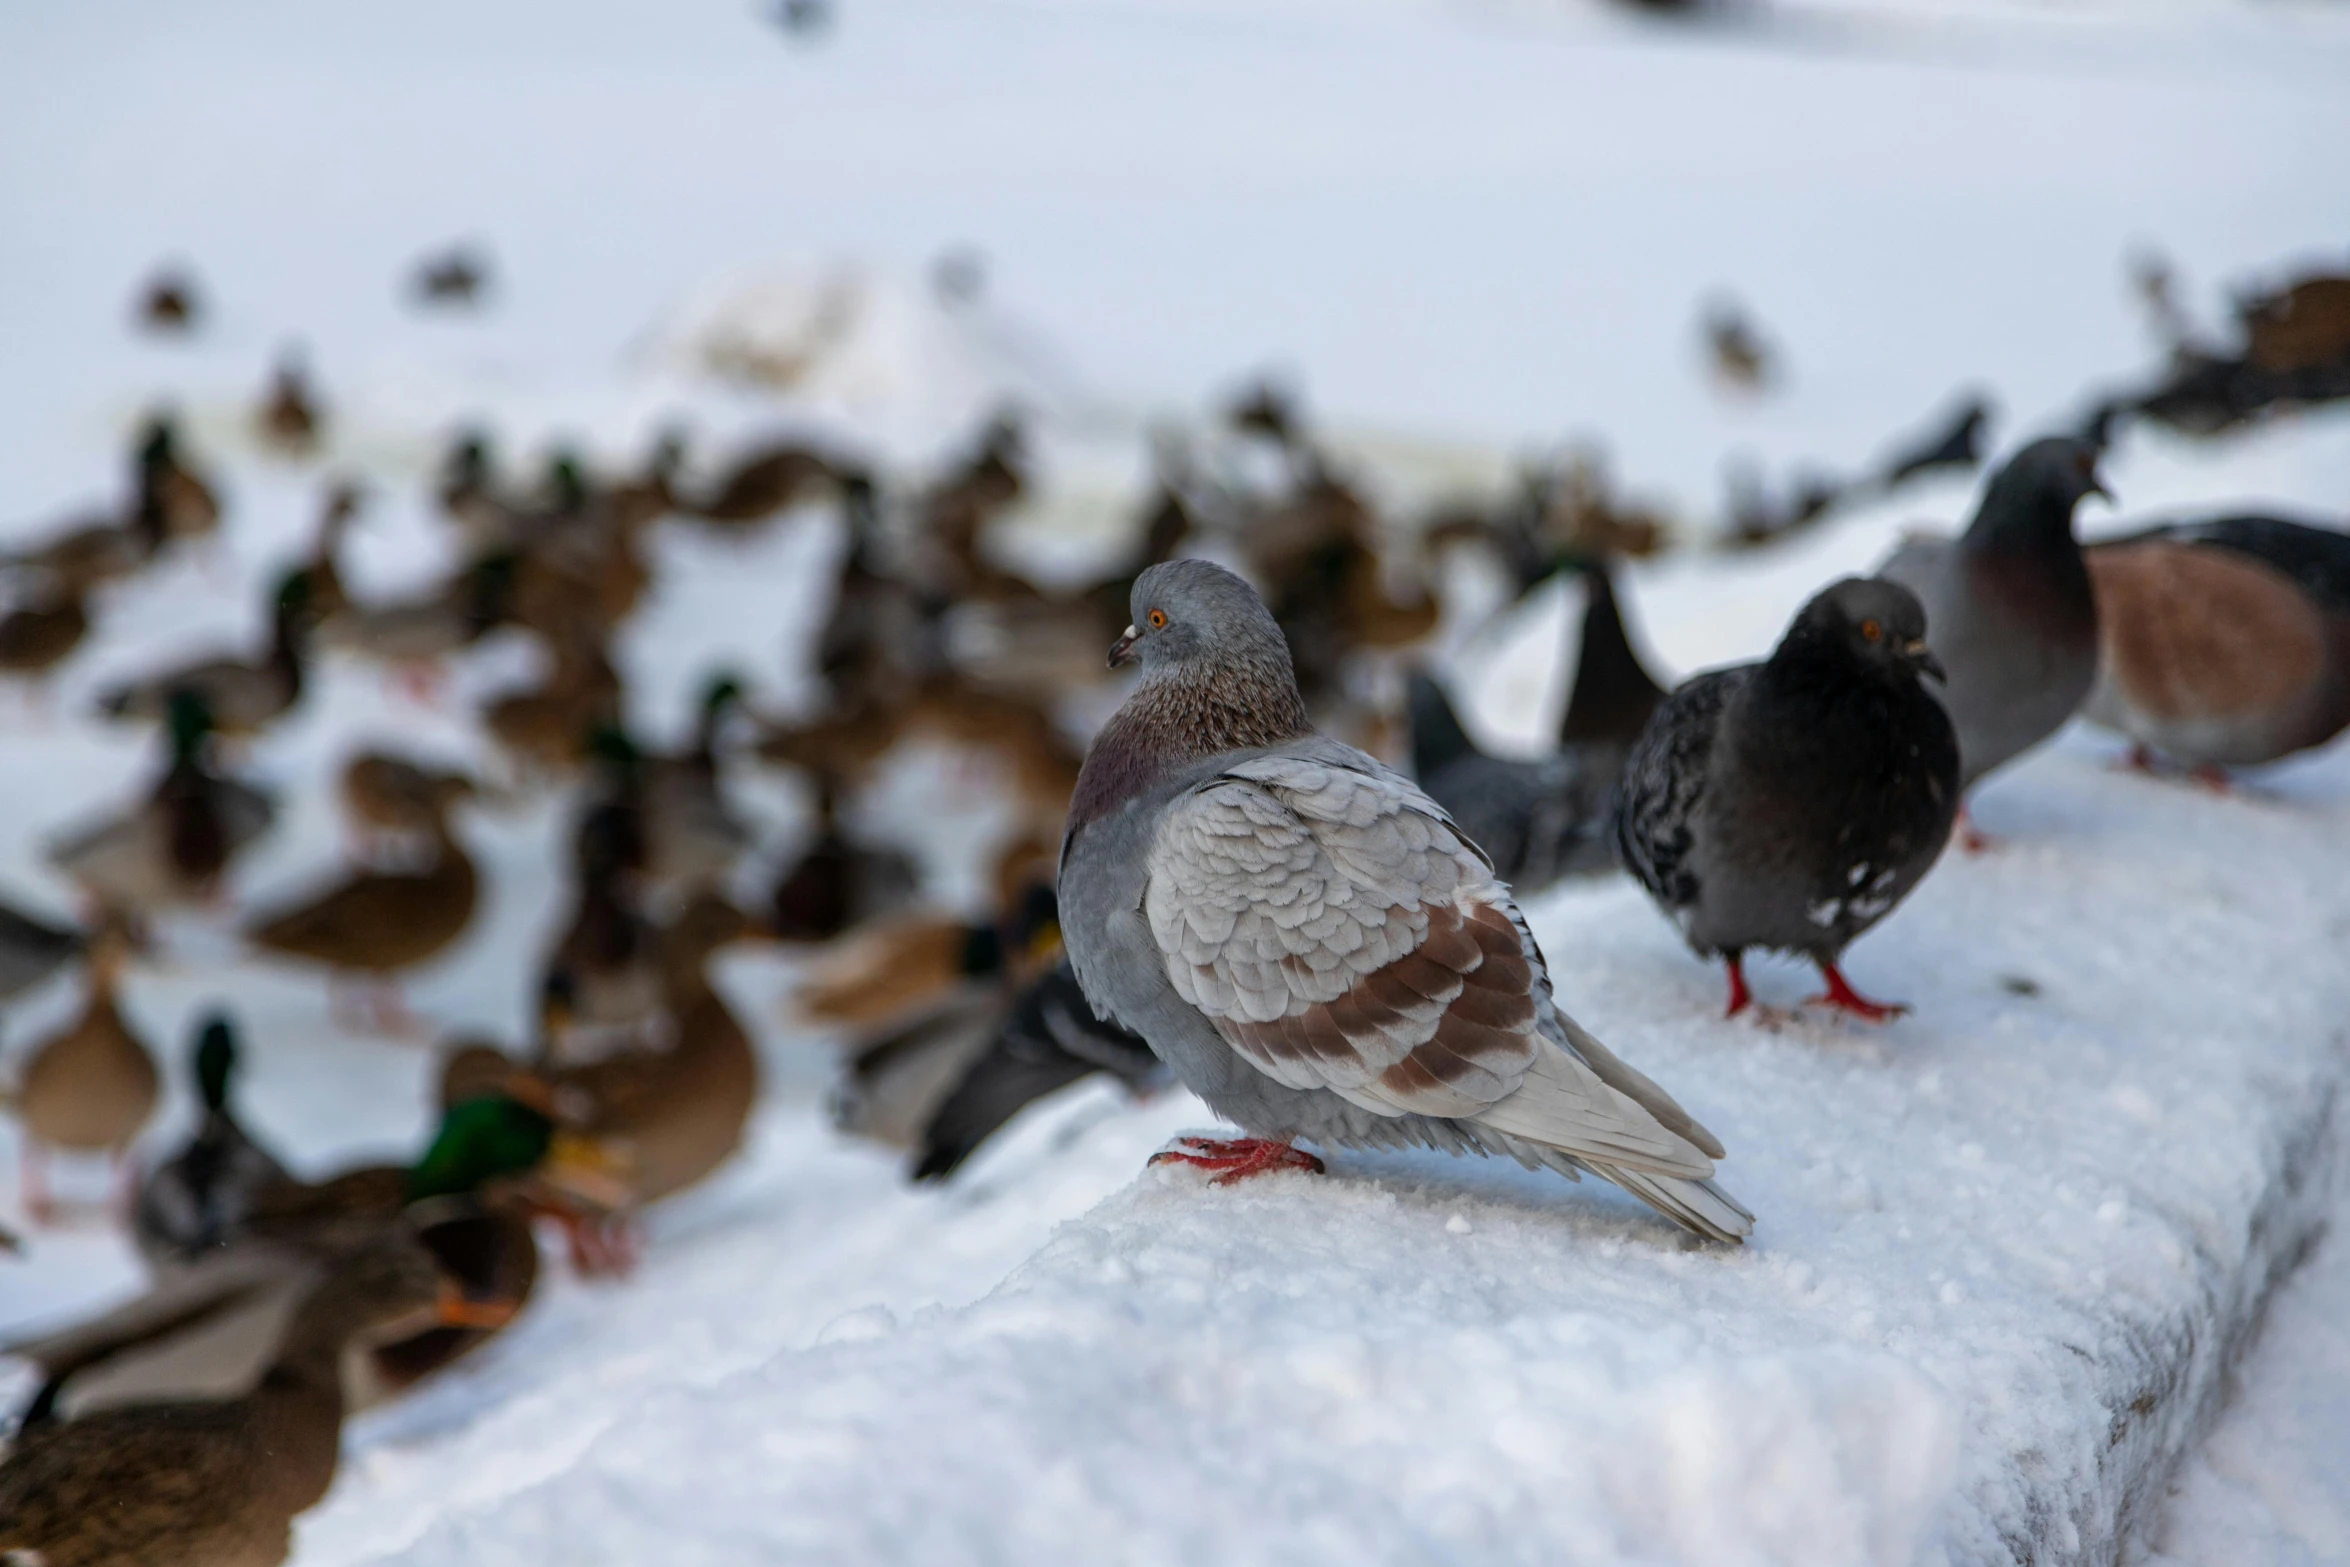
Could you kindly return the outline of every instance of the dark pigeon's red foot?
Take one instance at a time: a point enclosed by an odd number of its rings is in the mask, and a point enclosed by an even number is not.
[[[2227,795],[2233,792],[2233,780],[2224,768],[2214,764],[2205,764],[2192,769],[2190,776],[2194,782],[2214,794]]]
[[[1868,1022],[1885,1023],[1912,1010],[1907,1004],[1874,1002],[1855,991],[1834,963],[1821,963],[1820,967],[1827,986],[1825,993],[1810,999],[1808,1004],[1825,1006],[1848,1013]]]
[[[1753,998],[1742,971],[1742,957],[1734,954],[1726,958],[1729,993],[1728,1003],[1724,1015],[1725,1019],[1737,1016],[1752,1004]]]
[[[1215,1172],[1211,1185],[1229,1185],[1249,1177],[1284,1169],[1295,1169],[1317,1174],[1325,1173],[1324,1161],[1285,1142],[1254,1138],[1220,1139],[1178,1137],[1175,1146],[1151,1156],[1150,1165],[1177,1161]]]

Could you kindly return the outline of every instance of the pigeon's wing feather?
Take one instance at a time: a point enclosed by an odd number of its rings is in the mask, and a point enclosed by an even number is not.
[[[1242,1057],[1287,1087],[1331,1090],[1378,1114],[1472,1115],[1515,1091],[1537,1051],[1535,977],[1506,898],[1484,860],[1421,791],[1367,760],[1362,770],[1323,759],[1274,753],[1235,764],[1170,803],[1150,849],[1144,911],[1173,986]]]
[[[1711,1176],[1714,1140],[1655,1085],[1599,1047],[1589,1058],[1579,1052],[1587,1035],[1554,1007],[1538,948],[1485,860],[1417,788],[1372,763],[1273,753],[1232,765],[1171,803],[1151,847],[1143,910],[1176,991],[1204,1014],[1231,1048],[1273,1079],[1296,1089],[1327,1089],[1374,1113],[1463,1120],[1565,1152],[1609,1173],[1621,1167],[1679,1179]]]
[[[1625,868],[1668,908],[1679,909],[1695,903],[1700,892],[1689,861],[1695,842],[1694,820],[1702,802],[1714,737],[1723,710],[1744,679],[1750,665],[1696,677],[1677,689],[1659,710],[1626,763],[1618,794],[1617,849]]]

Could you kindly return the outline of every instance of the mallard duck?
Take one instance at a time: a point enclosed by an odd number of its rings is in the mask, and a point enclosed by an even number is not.
[[[1057,950],[1058,928],[1050,884],[1034,884],[1022,890],[1001,912],[978,922],[919,912],[886,919],[847,935],[810,967],[793,1001],[800,1017],[812,1026],[846,1029],[867,1036],[902,1026],[980,988],[998,985],[1007,974],[1026,977]]]
[[[35,986],[85,950],[86,938],[78,931],[64,928],[27,914],[5,902],[0,902],[0,1002],[7,1001]]]
[[[429,306],[468,308],[476,303],[489,278],[490,265],[486,254],[473,246],[458,244],[425,257],[416,264],[410,276],[410,293],[417,302]]]
[[[73,526],[38,544],[0,556],[0,565],[46,573],[55,580],[94,587],[144,570],[172,540],[206,535],[218,529],[219,506],[209,486],[179,456],[175,421],[159,412],[144,424],[134,453],[132,494],[119,513]]]
[[[341,574],[341,556],[350,528],[359,515],[364,496],[358,485],[345,479],[328,488],[305,569],[310,597],[308,608],[315,624],[321,627],[349,610],[350,602]]]
[[[75,581],[52,579],[32,592],[0,619],[0,672],[36,683],[34,688],[79,648],[90,630],[86,588]]]
[[[312,1184],[286,1176],[254,1183],[233,1219],[224,1208],[214,1243],[163,1268],[150,1291],[100,1316],[49,1335],[0,1347],[40,1369],[44,1382],[22,1417],[27,1428],[112,1407],[184,1398],[232,1398],[252,1390],[324,1259],[393,1234],[419,1237],[470,1295],[521,1305],[535,1282],[538,1261],[529,1215],[543,1206],[566,1218],[578,1212],[575,1200],[541,1192],[530,1176],[556,1141],[542,1088],[496,1051],[458,1050],[444,1070],[443,1112],[433,1139],[414,1165],[365,1165]],[[366,1408],[487,1341],[495,1327],[434,1327],[374,1342],[344,1359],[344,1395],[350,1409]]]
[[[470,777],[454,770],[432,768],[389,752],[369,750],[352,754],[338,775],[339,797],[346,818],[356,836],[361,857],[374,861],[405,847],[427,829],[436,801],[469,792],[475,787]]]
[[[770,444],[740,458],[699,498],[686,500],[679,509],[696,520],[730,534],[747,535],[792,506],[806,500],[837,479],[838,471],[828,458],[808,445],[788,440]]]
[[[469,550],[477,556],[511,551],[517,541],[507,527],[510,511],[500,493],[490,436],[479,429],[457,431],[442,461],[437,497],[444,514],[456,525]]]
[[[172,694],[166,717],[172,759],[162,776],[136,807],[58,840],[46,853],[50,865],[81,888],[92,905],[135,924],[164,909],[212,902],[231,863],[274,821],[275,805],[268,795],[218,771],[209,757],[210,709],[200,695],[184,691]]]
[[[327,647],[387,663],[410,691],[427,697],[441,684],[441,663],[509,620],[518,563],[511,553],[480,558],[448,580],[416,595],[369,604],[349,603],[321,624],[320,637]]]
[[[542,1049],[554,1062],[591,1058],[631,1043],[646,1043],[645,1033],[660,1014],[663,992],[657,933],[639,910],[633,866],[643,861],[643,825],[631,803],[608,799],[587,811],[575,835],[576,896],[573,914],[548,962],[546,975],[559,978],[569,1002],[561,1029],[543,1036]]]
[[[853,471],[840,477],[839,498],[848,539],[830,609],[816,642],[815,665],[829,695],[829,716],[889,719],[895,715],[929,676],[945,665],[942,619],[947,600],[935,593],[918,590],[893,568],[882,533],[879,490],[869,474]]]
[[[744,686],[733,674],[723,673],[713,677],[704,687],[693,743],[679,755],[647,758],[643,788],[643,812],[646,856],[644,871],[650,895],[673,904],[722,881],[752,846],[753,834],[725,797],[717,752],[727,718],[741,706]]]
[[[758,1093],[759,1067],[747,1034],[708,978],[708,962],[721,948],[759,933],[744,913],[714,895],[700,896],[663,932],[661,954],[665,1009],[671,1021],[671,1040],[665,1049],[629,1051],[577,1066],[548,1069],[542,1074],[564,1128],[593,1151],[594,1158],[559,1156],[549,1163],[546,1179],[558,1188],[590,1171],[595,1179],[589,1194],[599,1205],[616,1197],[623,1211],[661,1199],[701,1180],[725,1161],[737,1147]],[[559,1026],[568,998],[558,981],[544,997],[552,1025]]]
[[[1034,590],[1008,577],[984,558],[980,543],[987,523],[1019,502],[1026,489],[1026,444],[1024,424],[1017,412],[1007,410],[994,415],[966,460],[925,493],[917,507],[921,537],[931,555],[930,568],[937,588],[955,597],[986,596],[1007,592],[1016,597],[1034,597]]]
[[[136,456],[135,508],[140,514],[155,513],[155,528],[165,540],[189,540],[217,533],[222,511],[210,484],[182,457],[176,420],[167,413],[156,413],[146,421]]]
[[[593,627],[575,625],[554,640],[554,668],[539,685],[492,699],[482,710],[483,726],[512,759],[516,771],[526,777],[556,778],[578,767],[595,733],[615,726],[621,711],[621,684],[604,645],[602,633]]]
[[[163,718],[175,692],[189,692],[202,699],[216,729],[225,736],[252,736],[292,708],[303,694],[309,635],[317,622],[312,581],[308,571],[296,570],[281,579],[273,599],[271,644],[261,660],[214,658],[181,665],[105,691],[98,699],[99,710],[109,718],[151,721]]]
[[[278,1160],[252,1138],[237,1117],[231,1100],[237,1065],[237,1042],[233,1023],[227,1015],[214,1012],[203,1020],[191,1061],[203,1117],[191,1138],[171,1157],[156,1167],[141,1185],[133,1213],[133,1237],[143,1257],[157,1270],[186,1266],[223,1247],[243,1231],[257,1193],[294,1180]]]
[[[290,457],[308,456],[319,444],[324,417],[300,354],[290,349],[279,356],[267,390],[255,416],[256,431],[265,444]]]
[[[324,1497],[337,1468],[344,1403],[341,1362],[353,1342],[424,1325],[479,1326],[511,1317],[509,1306],[466,1301],[412,1237],[384,1237],[335,1261],[301,1303],[258,1386],[242,1397],[219,1402],[173,1402],[121,1407],[34,1429],[21,1437],[0,1471],[0,1550],[29,1552],[58,1567],[171,1561],[186,1567],[271,1567],[290,1553],[292,1519]]]
[[[13,1099],[24,1137],[24,1206],[37,1223],[51,1223],[55,1210],[46,1184],[45,1155],[52,1149],[107,1153],[121,1175],[128,1149],[153,1112],[158,1096],[158,1077],[151,1053],[121,1015],[115,991],[128,943],[120,928],[108,925],[93,938],[89,956],[88,993],[82,1012],[74,1021],[36,1046],[22,1069]]]
[[[257,920],[247,927],[247,940],[268,951],[327,965],[334,980],[364,975],[363,1014],[352,1021],[394,1033],[414,1027],[397,990],[397,974],[437,957],[461,937],[472,920],[478,897],[477,870],[451,831],[449,816],[454,801],[472,792],[464,779],[445,778],[420,806],[417,826],[432,850],[429,864],[415,870],[363,870],[351,874],[305,904]],[[345,1006],[345,992],[335,992],[338,1012]]]
[[[153,274],[141,290],[134,308],[134,322],[144,329],[158,333],[181,334],[193,329],[201,315],[200,294],[192,275],[182,266],[165,266]]]
[[[770,929],[778,939],[789,942],[825,942],[851,929],[897,912],[911,902],[920,888],[920,871],[912,858],[899,850],[861,844],[843,832],[839,819],[839,789],[829,771],[816,773],[816,834],[778,881],[770,897]]]

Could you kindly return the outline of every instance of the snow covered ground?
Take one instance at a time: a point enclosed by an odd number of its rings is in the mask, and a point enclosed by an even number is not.
[[[1898,0],[1778,6],[1699,32],[1574,4],[870,0],[794,45],[749,4],[96,3],[0,22],[0,521],[30,530],[110,491],[130,419],[160,394],[186,406],[232,505],[228,550],[115,595],[57,707],[167,651],[251,635],[262,570],[304,543],[320,474],[255,454],[243,410],[281,344],[303,343],[331,398],[330,460],[377,489],[353,552],[362,591],[421,578],[442,559],[421,479],[450,424],[485,417],[518,453],[577,438],[617,465],[682,416],[704,450],[783,422],[821,425],[913,464],[934,459],[1008,391],[1042,410],[1050,496],[1017,532],[1048,560],[1109,535],[1139,489],[1149,429],[1263,364],[1296,376],[1396,498],[1496,475],[1516,453],[1592,434],[1632,490],[1707,519],[1731,457],[1854,464],[1964,384],[1993,388],[2018,435],[2149,356],[2120,275],[2132,245],[2163,246],[2207,315],[2230,279],[2340,245],[2350,226],[2350,17],[2318,5],[1938,5]],[[2350,1452],[2339,1245],[2279,1296],[2237,1400],[2156,1513],[2263,1295],[2328,1212],[2345,1052],[2350,757],[2337,750],[2224,801],[2107,773],[2108,744],[2077,733],[1990,790],[1982,814],[2006,850],[1948,866],[1855,959],[1856,978],[1920,1007],[1885,1034],[1720,1024],[1713,981],[1628,886],[1562,892],[1531,911],[1570,1004],[1721,1132],[1762,1232],[1742,1254],[1694,1252],[1612,1193],[1441,1160],[1341,1160],[1331,1179],[1211,1193],[1141,1161],[1200,1107],[1084,1092],[1025,1121],[949,1192],[905,1192],[890,1161],[823,1129],[824,1049],[781,1022],[783,965],[749,956],[729,970],[775,1082],[744,1158],[656,1217],[644,1273],[622,1287],[559,1284],[479,1363],[356,1425],[345,1479],[300,1533],[304,1567],[369,1562],[1172,1559],[1643,1561],[2101,1560],[2126,1526],[2180,1561],[2340,1559]],[[421,1056],[332,1030],[316,982],[246,962],[202,929],[129,989],[136,1019],[175,1052],[199,1003],[232,996],[253,1037],[253,1118],[313,1170],[404,1146],[422,1125]],[[811,517],[749,553],[670,539],[662,591],[623,649],[643,718],[673,732],[696,675],[725,658],[788,703],[830,524]],[[1820,580],[1874,560],[1908,517],[1957,518],[1967,489],[1945,483],[1761,557],[1671,557],[1631,582],[1648,645],[1674,671],[1753,654]],[[341,666],[255,763],[298,803],[238,892],[265,901],[333,862],[326,769],[363,736],[470,755],[473,737]],[[495,896],[474,940],[416,990],[436,1018],[516,1033],[562,891],[547,874],[557,809],[470,817]],[[2350,489],[2350,422],[2335,412],[2209,448],[2132,436],[2108,473],[2132,512],[2253,496],[2338,511]],[[1,701],[0,885],[57,904],[37,846],[144,765],[138,742]],[[1530,741],[1559,689],[1557,595],[1460,650],[1475,717],[1498,743]],[[45,1319],[133,1286],[128,1254],[96,1230],[47,1237],[0,1277],[0,1327]],[[715,325],[792,334],[830,298],[852,325],[783,396],[711,382],[695,349]],[[1691,323],[1712,290],[1748,300],[1791,366],[1783,393],[1750,405],[1708,391]],[[492,246],[502,285],[480,319],[418,320],[395,291],[416,253],[463,234]],[[188,259],[218,308],[196,343],[154,346],[124,329],[132,286],[164,255]],[[965,896],[984,812],[933,823],[942,891]],[[959,245],[989,259],[975,306],[935,304],[924,269]],[[774,784],[756,794],[785,850],[802,802]],[[11,1046],[72,1000],[61,991],[10,1011]],[[935,817],[938,791],[913,770],[896,812]],[[511,648],[465,672],[468,692],[511,677]]]

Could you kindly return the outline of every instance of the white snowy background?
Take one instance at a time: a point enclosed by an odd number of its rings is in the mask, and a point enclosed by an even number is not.
[[[305,549],[323,473],[357,472],[374,491],[350,567],[362,592],[422,580],[447,560],[426,489],[446,431],[482,419],[518,462],[573,439],[618,468],[679,420],[704,458],[780,426],[823,430],[919,475],[1009,393],[1039,411],[1043,489],[1006,547],[1057,571],[1100,551],[1142,498],[1149,439],[1267,367],[1299,383],[1377,495],[1405,507],[1587,437],[1633,493],[1709,518],[1732,459],[1855,466],[1964,386],[1998,396],[2003,445],[2069,415],[2089,386],[2153,362],[2123,261],[2157,245],[2209,320],[2231,284],[2350,253],[2350,12],[2321,3],[1790,3],[1690,28],[1563,0],[843,0],[823,37],[795,42],[747,0],[78,2],[0,17],[0,527],[29,532],[112,495],[139,410],[173,398],[229,502],[227,548],[120,589],[46,714],[0,692],[0,885],[31,906],[68,907],[38,858],[43,836],[134,785],[145,749],[80,717],[90,687],[170,652],[253,638],[266,568]],[[1864,1562],[2112,1559],[2116,1542],[2176,1562],[2350,1561],[2350,1260],[2328,1244],[2350,1000],[2350,761],[2338,747],[2220,798],[2111,772],[2112,741],[2075,731],[1985,793],[1999,854],[1949,862],[1852,960],[1857,981],[1919,1007],[1886,1031],[1721,1023],[1716,982],[1625,883],[1559,892],[1530,909],[1564,999],[1729,1142],[1725,1179],[1763,1218],[1742,1253],[1694,1250],[1613,1193],[1438,1159],[1339,1159],[1331,1178],[1218,1192],[1141,1162],[1202,1108],[1087,1089],[1032,1113],[947,1191],[907,1191],[892,1160],[825,1125],[829,1045],[788,1025],[779,959],[732,959],[727,976],[772,1070],[750,1147],[719,1179],[654,1213],[642,1272],[617,1286],[555,1281],[489,1353],[349,1431],[347,1470],[300,1532],[297,1562]],[[312,1171],[412,1146],[424,1123],[423,1053],[335,1031],[315,979],[241,960],[219,932],[193,929],[128,984],[130,1012],[176,1063],[193,1008],[230,998],[251,1036],[250,1118]],[[735,660],[773,706],[793,703],[835,525],[810,512],[747,550],[666,534],[659,591],[622,644],[640,719],[674,735],[699,674]],[[1674,673],[1760,652],[1812,587],[1875,560],[1904,522],[1961,520],[1971,486],[1949,480],[1761,556],[1668,558],[1629,579],[1642,639]],[[535,960],[562,914],[555,804],[466,820],[493,889],[472,939],[413,989],[434,1019],[520,1033]],[[468,727],[402,703],[368,669],[331,663],[307,707],[256,752],[297,805],[237,890],[267,900],[334,863],[330,767],[364,738],[470,755]],[[2126,515],[2253,499],[2340,514],[2350,494],[2350,418],[2336,410],[2205,445],[2132,431],[2107,463]],[[1568,592],[1459,644],[1453,672],[1494,745],[1532,745],[1557,709]],[[94,1228],[45,1234],[0,1275],[0,1328],[50,1321],[136,1287],[127,1248]],[[916,759],[873,810],[921,837],[944,897],[971,896],[991,816],[946,810],[937,767]],[[330,399],[325,461],[273,463],[245,435],[253,394],[283,346],[299,343]],[[1774,398],[1724,403],[1703,376],[1694,321],[1726,289],[1754,308],[1789,369]],[[746,325],[796,341],[837,320],[788,397],[715,385],[696,345]],[[456,237],[490,247],[499,285],[480,315],[422,319],[398,292],[414,257]],[[127,329],[133,287],[163,257],[193,265],[214,311],[194,342],[157,344]],[[925,272],[955,247],[987,258],[977,302],[940,305]],[[781,855],[806,825],[790,786],[745,778]],[[19,1045],[74,1001],[65,985],[11,1009],[0,1045]],[[525,661],[493,647],[461,679],[478,694]]]

